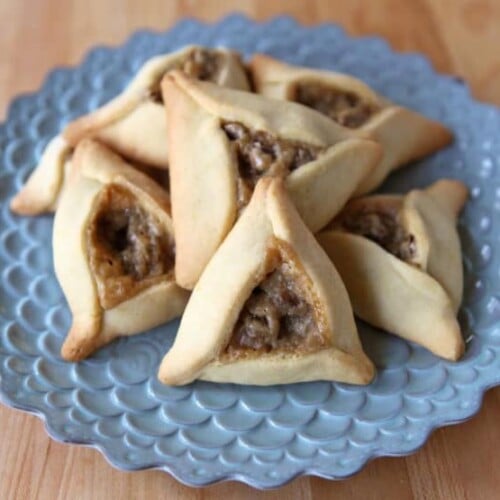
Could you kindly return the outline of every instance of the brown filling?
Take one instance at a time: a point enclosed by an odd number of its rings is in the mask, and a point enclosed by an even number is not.
[[[253,291],[243,308],[236,324],[229,344],[224,355],[237,358],[256,352],[260,353],[275,350],[291,352],[311,352],[316,351],[327,346],[327,341],[320,330],[313,305],[308,300],[304,282],[292,265],[286,262],[280,262]]]
[[[363,236],[373,241],[398,258],[404,261],[410,261],[415,257],[417,248],[415,239],[413,235],[406,232],[397,219],[397,215],[393,212],[371,211],[365,211],[346,215],[342,218],[341,225],[346,231]]]
[[[296,85],[295,94],[295,101],[318,111],[343,126],[351,128],[357,128],[364,124],[378,109],[373,104],[368,103],[355,93],[343,91],[318,83],[305,83]]]
[[[175,69],[178,69],[182,71],[188,76],[195,79],[209,81],[213,81],[219,72],[221,56],[218,52],[201,48],[197,48],[188,53],[184,59],[175,65]],[[150,96],[153,101],[159,103],[163,103],[163,99],[159,80],[157,84],[150,90]]]
[[[172,270],[174,263],[174,246],[168,234],[157,219],[139,206],[136,199],[129,191],[118,185],[110,185],[99,195],[97,212],[87,230],[87,243],[90,259],[90,266],[96,278],[99,298],[103,309],[110,309],[156,282]]]
[[[238,163],[239,176],[238,189],[238,203],[240,208],[247,205],[257,181],[264,176],[284,176],[305,164],[315,160],[323,149],[309,144],[289,140],[285,140],[265,131],[254,131],[237,122],[226,122],[222,124],[222,128],[230,142]]]
[[[180,68],[187,76],[200,80],[212,80],[218,72],[220,63],[220,54],[214,51],[198,48],[189,53],[185,60],[181,63]]]

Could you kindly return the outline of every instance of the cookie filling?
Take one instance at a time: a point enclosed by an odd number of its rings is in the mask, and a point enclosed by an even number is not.
[[[315,160],[321,152],[322,148],[301,142],[282,139],[268,132],[251,130],[239,122],[226,122],[222,124],[222,128],[230,142],[238,163],[239,178],[238,187],[238,203],[240,208],[247,205],[257,181],[264,176],[285,176],[305,164]]]
[[[295,101],[313,109],[327,116],[341,125],[350,128],[357,128],[363,125],[378,109],[373,104],[368,103],[355,93],[333,88],[326,85],[315,83],[306,83],[297,85],[295,97]]]
[[[212,81],[218,73],[220,64],[220,54],[214,51],[198,48],[197,48],[188,54],[185,60],[181,63],[180,68],[187,76],[201,80],[205,80]]]
[[[111,185],[100,194],[97,211],[87,230],[87,241],[91,268],[96,278],[100,303],[104,309],[112,308],[162,278],[172,270],[174,263],[174,248],[173,243],[160,221],[140,207],[135,197],[129,191],[118,185]]]
[[[325,347],[327,343],[318,325],[313,305],[309,302],[300,278],[297,273],[289,263],[281,262],[254,290],[242,309],[226,351],[227,356],[236,357],[244,356],[255,352],[259,353],[277,350],[291,352],[313,352]]]
[[[175,65],[175,68],[182,71],[188,76],[195,79],[209,81],[214,81],[219,72],[221,56],[218,52],[200,48],[197,48],[187,54],[185,58]],[[150,96],[153,101],[161,104],[163,101],[160,85],[160,80],[158,83],[150,92]],[[175,69],[173,67],[169,69]]]
[[[404,261],[411,261],[416,255],[416,242],[414,236],[406,232],[404,228],[399,224],[396,213],[376,211],[368,211],[359,213],[346,215],[342,220],[342,226],[346,231],[363,236],[373,241],[398,258]]]

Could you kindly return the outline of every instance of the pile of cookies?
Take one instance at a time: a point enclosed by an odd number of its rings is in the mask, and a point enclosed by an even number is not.
[[[64,359],[78,362],[118,336],[137,334],[183,315],[175,342],[161,364],[158,378],[169,385],[186,384],[196,379],[265,385],[322,379],[367,385],[374,376],[374,366],[362,349],[353,314],[370,324],[421,345],[449,360],[457,360],[465,349],[456,315],[462,297],[463,275],[456,219],[467,198],[467,188],[459,181],[446,179],[403,195],[369,195],[394,170],[450,144],[453,135],[443,125],[385,99],[362,82],[348,75],[292,66],[263,55],[255,55],[246,66],[238,54],[228,50],[189,46],[175,53],[150,59],[118,97],[94,112],[71,123],[47,145],[37,168],[10,204],[13,211],[26,216],[55,211],[53,242],[55,271],[74,318],[61,351]]]

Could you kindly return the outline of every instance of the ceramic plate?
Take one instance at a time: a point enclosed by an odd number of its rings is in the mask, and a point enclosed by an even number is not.
[[[238,16],[231,16],[212,26],[185,20],[166,33],[138,32],[120,48],[99,47],[91,51],[77,68],[57,69],[50,74],[39,92],[17,98],[10,106],[7,121],[0,126],[0,268],[3,276],[0,292],[0,367],[1,397],[6,404],[32,412],[43,418],[50,436],[61,441],[91,445],[99,449],[115,467],[128,470],[160,468],[189,485],[204,485],[226,479],[236,479],[261,488],[276,487],[303,473],[339,479],[357,472],[371,457],[410,454],[424,443],[432,429],[468,418],[479,409],[484,390],[500,382],[500,142],[500,112],[495,108],[473,101],[462,82],[436,74],[423,56],[395,54],[382,39],[374,38],[352,39],[333,24],[304,29],[289,18],[277,18],[262,25]],[[364,347],[379,369],[375,381],[367,387],[322,382],[263,388],[198,382],[182,388],[163,387],[156,379],[157,366],[174,339],[178,323],[174,322],[143,335],[117,341],[80,364],[63,363],[58,353],[70,321],[69,311],[53,273],[51,246],[52,217],[20,218],[10,213],[7,203],[34,168],[46,143],[70,120],[102,104],[119,92],[144,61],[156,54],[172,51],[190,43],[228,46],[248,56],[261,51],[297,64],[354,74],[391,99],[446,123],[457,135],[453,146],[426,160],[402,170],[383,186],[384,191],[406,191],[445,176],[463,179],[471,189],[471,199],[461,219],[459,229],[464,251],[466,286],[460,321],[467,344],[466,354],[458,364],[449,363],[412,344],[359,324]]]

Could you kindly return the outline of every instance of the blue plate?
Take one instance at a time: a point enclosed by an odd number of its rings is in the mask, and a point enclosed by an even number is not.
[[[189,485],[204,485],[226,479],[236,479],[260,488],[276,487],[303,473],[339,479],[355,473],[372,457],[410,454],[424,443],[432,429],[471,417],[479,409],[485,389],[500,383],[500,142],[500,114],[498,109],[473,101],[466,87],[452,78],[437,75],[423,56],[396,54],[379,38],[351,39],[337,26],[324,25],[306,29],[285,16],[260,25],[240,16],[231,16],[211,26],[190,20],[181,22],[167,33],[138,32],[122,47],[93,49],[78,68],[53,70],[38,93],[17,98],[10,107],[6,123],[0,125],[0,255],[2,286],[0,293],[0,392],[4,403],[42,416],[50,435],[58,440],[95,446],[118,468],[129,470],[160,468]],[[226,45],[249,55],[261,51],[294,63],[352,73],[391,99],[446,123],[457,135],[453,146],[428,159],[400,171],[383,186],[384,191],[402,191],[426,185],[441,176],[464,179],[473,193],[459,225],[464,254],[466,285],[460,320],[468,348],[460,363],[449,363],[412,344],[360,324],[363,345],[379,369],[375,381],[367,387],[322,382],[263,388],[197,382],[182,388],[165,387],[155,380],[158,364],[171,345],[178,325],[174,322],[143,335],[117,341],[80,364],[63,363],[58,353],[71,319],[69,311],[53,273],[51,246],[52,217],[20,218],[10,213],[7,202],[34,168],[46,143],[70,120],[102,104],[118,93],[144,61],[156,54],[172,51],[188,43]]]

